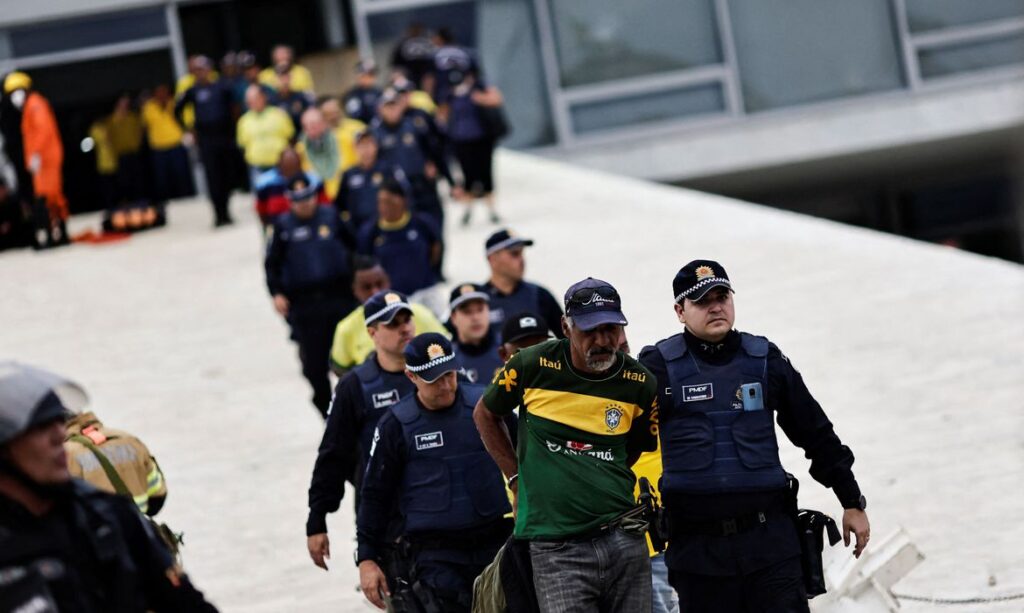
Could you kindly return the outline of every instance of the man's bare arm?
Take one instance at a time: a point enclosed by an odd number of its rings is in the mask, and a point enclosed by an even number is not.
[[[510,435],[502,417],[490,412],[481,398],[474,409],[473,418],[485,447],[496,463],[503,474],[508,478],[518,473],[518,465]]]

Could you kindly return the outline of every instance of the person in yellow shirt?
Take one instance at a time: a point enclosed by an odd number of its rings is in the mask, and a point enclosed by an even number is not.
[[[288,114],[279,108],[268,105],[266,94],[259,85],[251,85],[246,92],[246,103],[249,110],[239,119],[236,130],[237,144],[243,149],[245,160],[250,170],[251,185],[256,185],[258,176],[275,165],[283,151],[288,147],[295,132],[293,123]]]
[[[271,56],[271,66],[264,69],[260,72],[259,81],[277,90],[280,86],[278,78],[278,72],[287,72],[291,78],[290,86],[293,91],[313,93],[315,91],[314,82],[311,74],[304,66],[294,63],[294,52],[292,48],[286,45],[278,45],[273,48]]]
[[[356,366],[362,363],[374,348],[374,344],[367,331],[363,306],[361,305],[339,322],[336,328],[330,355],[330,368],[340,377]],[[372,256],[359,255],[354,258],[353,292],[357,300],[363,303],[376,293],[390,288],[390,279],[378,260]],[[422,304],[410,303],[417,333],[434,332],[450,337],[450,333],[438,320],[431,310]]]
[[[334,134],[338,145],[340,158],[340,174],[344,172],[358,163],[359,159],[356,149],[356,136],[366,129],[366,124],[360,121],[347,116],[343,112],[340,101],[334,97],[329,97],[321,102],[320,109],[326,122]]]
[[[139,115],[132,107],[132,99],[127,95],[122,95],[116,101],[114,110],[107,121],[109,141],[118,158],[118,187],[120,198],[130,206],[141,204],[145,199],[145,186],[144,182],[145,170],[141,149],[143,142],[143,128]]]
[[[118,203],[117,179],[118,157],[109,137],[109,115],[95,120],[89,128],[89,137],[92,139],[95,153],[99,189],[104,208],[109,214],[115,209]]]
[[[186,150],[183,145],[183,131],[174,114],[174,102],[168,85],[162,84],[154,88],[153,97],[144,103],[142,109],[142,122],[146,131],[146,136],[150,151],[154,182],[154,193],[157,202],[163,203],[172,198],[182,197],[194,194]]]

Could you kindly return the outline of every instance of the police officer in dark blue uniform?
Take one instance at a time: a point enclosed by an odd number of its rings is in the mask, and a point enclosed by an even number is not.
[[[342,102],[346,115],[363,123],[368,124],[374,119],[379,99],[383,91],[376,85],[377,73],[377,68],[375,63],[369,60],[363,60],[356,63],[357,84],[343,96]]]
[[[212,61],[201,56],[194,59],[195,84],[183,93],[175,105],[175,115],[182,124],[182,111],[189,103],[194,106],[195,123],[193,127],[215,216],[215,228],[232,223],[228,205],[231,189],[235,182],[234,173],[238,153],[235,141],[235,121],[238,114],[234,99],[234,93],[224,80],[211,80]]]
[[[453,345],[459,356],[465,377],[472,383],[488,384],[498,368],[502,367],[503,361],[499,355],[499,341],[495,333],[496,327],[490,324],[489,311],[489,296],[482,286],[468,283],[459,285],[451,292],[449,306],[451,327],[454,328]]]
[[[542,316],[549,326],[556,338],[564,338],[564,333],[556,322],[560,322],[563,314],[561,306],[548,290],[538,285],[524,280],[525,265],[524,248],[534,244],[533,240],[514,235],[510,230],[503,229],[493,233],[486,241],[485,250],[491,273],[490,278],[482,287],[490,295],[490,320],[495,329],[500,329],[506,319],[513,314],[524,312],[536,313]]]
[[[491,560],[511,532],[510,505],[500,472],[485,449],[472,419],[472,411],[484,388],[457,382],[458,361],[450,341],[440,334],[428,333],[417,336],[405,349],[407,374],[416,386],[416,392],[389,409],[378,424],[363,485],[357,520],[358,562],[362,591],[375,606],[383,609],[387,595],[401,601],[415,611],[470,612],[473,581]],[[408,557],[408,571],[396,585],[389,585],[379,565],[380,553],[386,542],[389,511],[396,500],[405,525],[401,544]]]
[[[851,531],[856,535],[855,555],[860,556],[870,536],[865,501],[852,471],[853,454],[839,439],[824,412],[807,389],[799,373],[777,347],[766,338],[734,330],[733,292],[727,273],[718,262],[696,259],[682,268],[673,281],[676,314],[686,330],[641,351],[640,360],[658,378],[661,410],[660,432],[663,466],[660,490],[670,521],[670,538],[666,558],[671,584],[679,594],[681,611],[808,611],[788,476],[780,463],[773,418],[792,442],[803,449],[811,462],[810,473],[818,482],[833,489],[845,510],[842,523],[848,546]]]
[[[385,180],[392,179],[399,182],[407,194],[407,198],[411,198],[411,189],[401,168],[379,158],[376,137],[372,130],[367,129],[358,133],[355,138],[355,145],[359,163],[343,173],[334,203],[355,236],[362,226],[378,217],[378,191]]]
[[[266,280],[275,308],[290,324],[293,338],[298,344],[303,373],[313,388],[313,403],[326,419],[331,392],[328,376],[330,346],[337,323],[356,306],[351,287],[351,240],[335,208],[316,204],[319,184],[303,173],[290,181],[288,195],[292,210],[279,216],[268,230],[268,241],[265,260]]]
[[[411,307],[403,294],[392,290],[384,290],[374,294],[364,304],[367,331],[376,348],[364,362],[347,373],[337,384],[328,414],[326,428],[320,445],[309,491],[309,516],[307,522],[307,545],[314,563],[326,570],[325,558],[330,556],[329,542],[327,534],[326,515],[337,511],[344,494],[344,482],[352,483],[358,493],[369,455],[373,435],[378,421],[387,409],[416,390],[413,383],[405,374],[405,348],[416,334]]]
[[[443,227],[443,211],[437,187],[437,179],[440,175],[451,185],[455,185],[446,162],[443,149],[432,135],[429,126],[420,122],[424,118],[415,114],[408,114],[399,99],[399,95],[394,89],[387,89],[381,97],[378,106],[378,117],[370,124],[377,137],[380,158],[401,167],[412,188],[412,209],[434,218],[439,227]]]
[[[378,219],[364,224],[358,234],[357,247],[360,254],[376,256],[388,274],[395,289],[410,294],[433,287],[440,280],[436,270],[441,257],[442,245],[441,229],[430,216],[409,211],[404,189],[395,179],[386,179],[378,190]]]

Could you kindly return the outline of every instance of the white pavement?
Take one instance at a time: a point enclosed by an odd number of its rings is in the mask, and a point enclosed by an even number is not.
[[[769,336],[790,356],[858,459],[854,469],[866,494],[876,539],[902,524],[928,559],[897,586],[901,593],[946,597],[988,597],[1024,592],[1024,402],[1024,266],[688,191],[644,183],[503,151],[499,158],[500,209],[513,229],[538,241],[527,253],[528,276],[560,294],[569,283],[589,275],[612,281],[623,294],[633,350],[676,331],[669,280],[681,264],[696,257],[717,259],[727,267],[737,290],[737,326]],[[136,432],[148,442],[167,473],[171,493],[161,519],[186,533],[185,564],[196,582],[224,611],[368,610],[355,588],[351,496],[330,522],[334,559],[330,574],[313,567],[305,550],[306,489],[322,428],[283,322],[274,313],[263,284],[261,235],[247,198],[233,200],[237,226],[211,231],[209,206],[200,201],[175,203],[169,210],[170,226],[116,244],[0,254],[0,355],[38,364],[74,377],[88,388],[94,409],[110,424]],[[486,278],[482,241],[491,230],[480,210],[470,230],[449,223],[447,275],[454,282]],[[802,505],[840,514],[835,498],[808,477],[801,452],[783,441],[783,461],[802,480]],[[1020,610],[1020,600],[999,606],[973,605],[970,610]],[[90,216],[73,219],[74,228],[97,222]],[[931,610],[928,605],[906,604],[907,611]]]

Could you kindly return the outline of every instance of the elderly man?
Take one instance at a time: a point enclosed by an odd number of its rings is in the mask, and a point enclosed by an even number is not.
[[[528,541],[538,605],[543,613],[578,611],[651,611],[651,570],[644,534],[647,523],[634,519],[634,476],[630,469],[642,452],[654,450],[658,442],[651,426],[657,411],[657,392],[653,376],[636,361],[619,351],[625,319],[617,291],[606,282],[589,278],[571,286],[565,295],[566,315],[561,322],[566,339],[547,341],[519,351],[508,360],[477,405],[473,415],[484,443],[506,477],[515,496],[517,508],[515,537]],[[522,431],[516,449],[500,419],[519,407]]]
[[[844,509],[843,524],[847,546],[852,532],[856,537],[855,555],[859,556],[867,543],[870,530],[863,497],[851,469],[855,457],[841,442],[824,412],[808,391],[800,374],[776,346],[766,338],[736,331],[732,286],[724,267],[712,260],[694,260],[680,269],[673,281],[674,310],[685,330],[641,351],[640,360],[656,376],[661,406],[660,432],[663,461],[661,496],[671,522],[669,547],[666,556],[670,583],[678,592],[682,611],[808,611],[793,513],[795,506],[787,476],[780,462],[773,418],[792,442],[804,449],[811,461],[810,474],[822,484],[833,489]]]
[[[312,107],[304,111],[301,118],[302,132],[296,144],[296,150],[302,159],[303,170],[312,171],[319,175],[324,182],[325,192],[328,198],[333,200],[337,194],[341,172],[340,155],[339,146],[335,134],[330,129],[320,108]]]
[[[64,419],[72,400],[84,401],[82,389],[52,373],[13,362],[0,363],[0,611],[216,611],[190,583],[129,498],[101,492],[70,475],[64,446],[65,432]]]
[[[268,104],[267,95],[259,85],[250,85],[246,92],[246,103],[249,109],[239,119],[236,132],[237,145],[244,151],[245,160],[250,170],[250,185],[257,186],[259,176],[277,164],[283,151],[288,148],[295,131],[291,118],[280,108]]]

